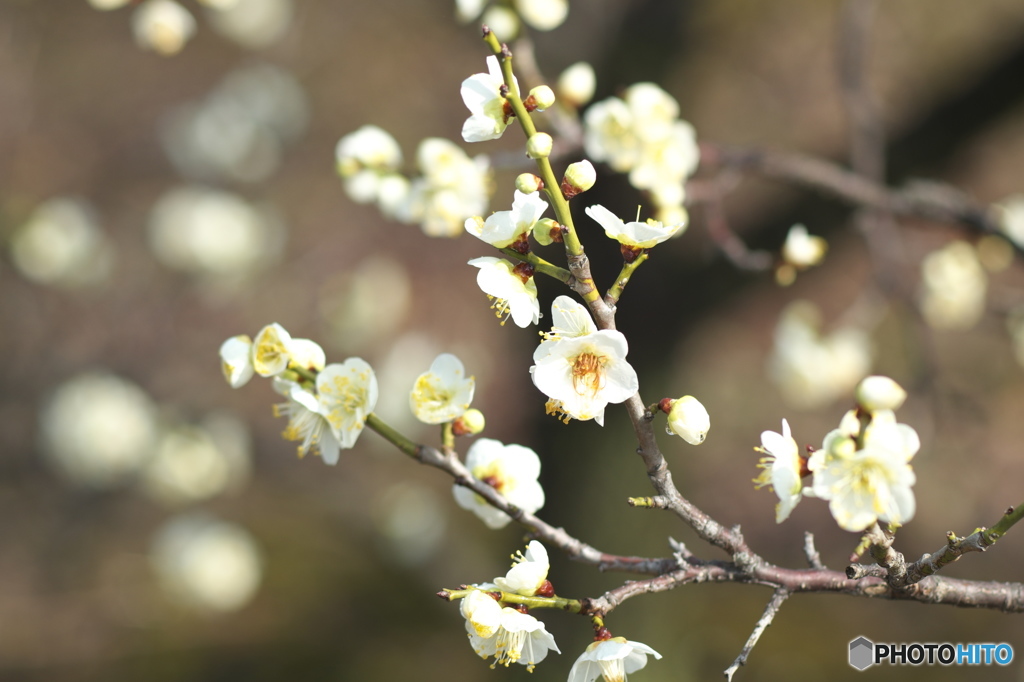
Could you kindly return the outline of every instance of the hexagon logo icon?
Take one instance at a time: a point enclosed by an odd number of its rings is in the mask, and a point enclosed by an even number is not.
[[[873,642],[862,636],[849,643],[849,664],[857,670],[862,671],[874,664],[873,653],[874,646]]]

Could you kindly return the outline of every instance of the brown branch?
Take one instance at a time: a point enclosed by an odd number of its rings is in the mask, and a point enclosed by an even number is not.
[[[724,673],[726,679],[731,682],[734,674],[746,661],[750,653],[767,627],[770,626],[783,602],[789,597],[789,592],[784,588],[778,588],[767,605],[761,617],[757,622],[751,634],[740,653],[729,668]]]

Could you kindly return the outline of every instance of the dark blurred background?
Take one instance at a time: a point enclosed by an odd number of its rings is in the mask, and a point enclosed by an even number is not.
[[[495,533],[453,503],[447,478],[405,459],[370,432],[331,469],[312,457],[298,462],[270,408],[277,398],[263,381],[232,391],[219,373],[217,351],[223,339],[278,321],[294,335],[321,341],[330,361],[360,354],[381,376],[380,413],[425,443],[437,435],[409,421],[406,391],[439,351],[458,353],[478,382],[475,403],[488,417],[486,436],[535,448],[543,461],[544,518],[608,553],[666,556],[671,535],[705,558],[722,558],[667,514],[629,509],[624,498],[650,491],[623,413],[610,407],[604,429],[589,423],[563,425],[543,414],[543,399],[527,378],[536,333],[496,324],[465,260],[489,253],[478,240],[433,240],[347,199],[334,170],[333,147],[341,136],[371,122],[395,134],[411,167],[415,146],[425,136],[457,139],[465,116],[458,83],[481,69],[486,52],[475,27],[458,25],[451,1],[299,2],[277,17],[281,35],[243,45],[195,3],[196,36],[173,58],[140,49],[132,38],[132,8],[98,12],[83,0],[0,0],[0,358],[0,678],[7,680],[190,680],[523,679],[524,668],[492,672],[468,647],[458,609],[432,596],[438,589],[500,576],[525,537],[514,525]],[[989,278],[986,315],[968,330],[931,330],[914,309],[923,255],[966,232],[921,221],[900,224],[901,254],[872,262],[848,208],[801,189],[749,178],[726,201],[729,222],[752,246],[776,252],[794,221],[831,240],[826,263],[780,289],[769,272],[741,272],[725,261],[708,236],[699,207],[686,234],[658,249],[623,294],[620,318],[646,401],[695,394],[711,412],[712,431],[699,449],[665,436],[663,445],[682,493],[725,524],[741,524],[752,547],[773,562],[801,567],[804,529],[814,531],[825,564],[842,569],[857,538],[837,528],[822,503],[806,499],[783,525],[773,523],[774,494],[753,489],[759,434],[787,417],[800,444],[817,444],[850,405],[850,395],[799,409],[786,403],[767,371],[778,315],[791,300],[806,299],[820,306],[827,330],[843,323],[882,267],[897,283],[888,302],[871,308],[872,371],[891,374],[912,393],[899,418],[917,429],[924,445],[916,460],[918,515],[899,535],[898,547],[911,558],[940,547],[947,529],[966,534],[1024,499],[1024,379],[1004,319],[1024,299],[1019,262]],[[600,100],[637,81],[655,81],[673,95],[702,140],[802,151],[846,162],[849,130],[838,82],[839,1],[576,0],[563,27],[532,35],[540,70],[550,78],[580,59],[595,65]],[[892,183],[922,177],[951,182],[984,206],[1024,189],[1024,6],[1017,0],[880,3],[872,21],[867,77],[886,129]],[[1020,615],[802,594],[788,601],[740,674],[742,679],[847,678],[846,643],[862,634],[875,641],[1007,641],[1024,655]],[[702,585],[630,600],[608,619],[614,633],[647,643],[666,656],[637,675],[650,681],[716,679],[737,655],[770,595],[758,586]],[[104,236],[89,258],[97,272],[43,281],[26,276],[14,255],[18,232],[54,198],[72,198]],[[255,254],[228,272],[193,255],[155,225],[154,206],[182,186],[221,203],[204,225],[232,223]],[[202,556],[176,567],[168,523],[187,539],[203,528],[227,529],[215,551],[255,588],[230,603],[212,603],[175,577],[177,569],[204,573]],[[133,427],[114,417],[104,428],[71,423],[101,399],[83,390],[60,412],[61,387],[79,376],[104,377],[141,409]],[[986,580],[1023,581],[1024,542],[1013,532],[987,555],[968,555],[947,574]],[[589,625],[568,615],[542,614],[563,652],[537,667],[533,680],[563,679],[590,637]],[[628,580],[553,556],[551,579],[564,596],[596,596]],[[153,446],[119,451],[85,474],[68,462],[88,432]],[[597,187],[585,198],[628,214],[641,198],[603,167]],[[977,677],[974,669],[872,669],[874,679]],[[520,166],[505,163],[496,174],[492,210],[504,209]],[[605,281],[617,270],[615,249],[582,232]],[[521,139],[508,133],[500,142],[463,147],[471,154],[518,150]],[[245,88],[252,75],[278,84],[269,96]],[[232,135],[257,139],[240,158],[229,153]],[[1024,680],[1017,661],[985,678]],[[542,309],[563,290],[540,280]],[[193,449],[181,455],[165,434],[180,433]],[[204,115],[205,133],[190,136],[188,122]],[[213,165],[200,152],[229,147]]]

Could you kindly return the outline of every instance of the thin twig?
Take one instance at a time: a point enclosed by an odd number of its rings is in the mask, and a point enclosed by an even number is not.
[[[782,604],[791,594],[784,588],[778,588],[767,605],[761,617],[756,624],[742,651],[729,668],[725,670],[724,674],[727,680],[731,682],[734,674],[746,661],[752,650],[765,630],[772,622]]]
[[[822,561],[819,553],[815,546],[814,535],[809,532],[805,532],[803,550],[808,563],[812,568],[821,570],[826,568]]]

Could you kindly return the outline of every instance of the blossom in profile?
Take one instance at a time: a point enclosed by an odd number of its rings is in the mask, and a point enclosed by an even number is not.
[[[534,513],[544,505],[545,497],[543,489],[538,481],[540,470],[540,460],[534,451],[524,446],[512,444],[506,445],[494,439],[479,438],[472,444],[467,453],[465,465],[473,477],[491,486],[510,503],[528,513]],[[499,529],[511,522],[511,517],[492,506],[470,489],[456,484],[453,488],[453,494],[459,506],[476,514],[489,528]]]
[[[317,411],[325,418],[335,439],[339,442],[341,448],[352,448],[364,428],[367,417],[375,408],[378,397],[378,386],[376,377],[370,365],[360,358],[354,357],[346,360],[342,363],[333,363],[327,366],[317,375],[316,384],[318,399]],[[338,458],[335,454],[331,459],[325,458],[327,464],[335,464]]]
[[[275,377],[273,383],[274,390],[286,398],[286,402],[274,406],[274,415],[287,417],[289,421],[282,435],[286,440],[300,442],[296,452],[301,460],[309,452],[321,456],[325,463],[332,464],[338,463],[341,445],[326,418],[321,414],[318,398],[314,393],[294,382]]]
[[[502,325],[510,316],[516,325],[522,328],[538,323],[541,315],[537,288],[532,272],[532,268],[512,265],[508,260],[491,257],[481,257],[468,261],[468,264],[478,268],[477,283],[481,290],[494,300],[492,307],[498,317],[502,319]]]
[[[639,384],[636,372],[626,360],[628,345],[624,335],[615,330],[598,330],[576,335],[566,335],[558,325],[566,324],[573,330],[596,328],[588,314],[577,307],[571,307],[572,313],[566,318],[564,297],[558,297],[552,307],[552,315],[555,325],[535,351],[531,375],[536,386],[551,399],[548,409],[582,421],[593,419],[602,426],[606,404],[623,402],[637,392]]]
[[[464,226],[468,233],[497,248],[505,248],[518,241],[526,239],[549,205],[538,192],[527,194],[516,189],[511,211],[494,212],[483,221],[478,217],[467,219]]]
[[[646,666],[648,654],[658,659],[662,658],[660,654],[647,645],[620,637],[592,642],[576,661],[569,673],[568,682],[591,682],[601,676],[605,682],[625,682],[628,675]]]
[[[755,449],[764,454],[757,466],[763,470],[754,481],[757,488],[770,485],[780,500],[776,506],[776,519],[778,524],[786,519],[801,499],[803,489],[801,472],[803,465],[798,445],[792,437],[788,421],[782,419],[782,432],[764,431],[761,435],[761,446]]]
[[[494,583],[501,591],[527,596],[534,596],[546,581],[550,565],[546,548],[539,542],[534,540],[529,543],[525,555],[522,551],[513,556],[514,564],[504,577],[495,578]]]
[[[609,210],[599,204],[586,208],[586,214],[600,224],[604,229],[607,236],[625,246],[641,249],[650,248],[670,238],[679,230],[685,228],[685,223],[672,225],[664,225],[657,221],[648,219],[645,223],[637,221],[626,223],[619,218]]]
[[[227,382],[233,388],[239,388],[247,383],[255,373],[252,357],[252,339],[247,335],[238,335],[225,340],[219,349],[222,371]]]
[[[462,129],[462,137],[467,142],[480,142],[499,138],[507,127],[509,119],[513,116],[511,107],[501,92],[504,80],[497,58],[493,55],[486,58],[488,73],[475,74],[463,81],[460,91],[461,96],[471,115],[465,122]],[[514,81],[518,92],[518,80]]]
[[[444,353],[436,357],[429,370],[418,377],[410,394],[410,406],[417,419],[428,424],[439,424],[450,422],[463,415],[471,404],[475,388],[475,379],[471,376],[467,377],[463,363],[454,354]]]

